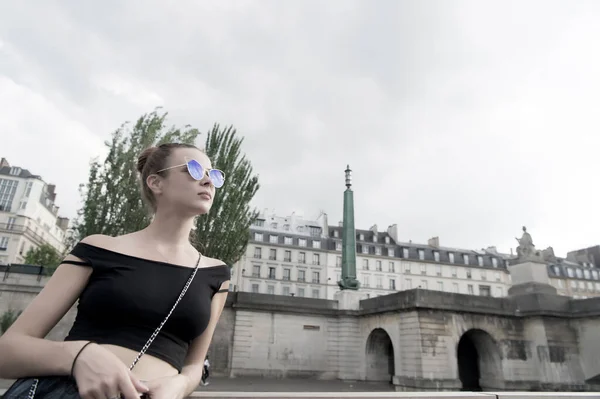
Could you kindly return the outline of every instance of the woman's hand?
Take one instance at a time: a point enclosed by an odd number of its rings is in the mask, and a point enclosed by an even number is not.
[[[179,375],[164,377],[146,382],[149,389],[148,396],[152,399],[182,399],[186,397],[188,393],[187,392],[189,381],[185,375],[177,374]]]
[[[76,380],[80,396],[84,399],[117,398],[120,394],[123,399],[139,399],[140,393],[144,393],[148,392],[148,387],[141,383],[117,356],[111,352],[97,344],[90,344],[83,349],[75,361],[73,369],[73,376]]]

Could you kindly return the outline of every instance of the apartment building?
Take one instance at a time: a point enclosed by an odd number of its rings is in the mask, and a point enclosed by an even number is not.
[[[398,241],[396,225],[389,226],[385,231],[379,231],[375,224],[368,230],[356,229],[357,255],[357,277],[361,284],[361,290],[371,297],[386,295],[397,291],[418,288],[473,295],[500,297],[506,296],[512,283],[508,267],[516,256],[498,252],[494,247],[478,250],[444,247],[436,236],[424,244]],[[309,221],[296,216],[282,217],[263,213],[252,227],[250,241],[245,255],[233,268],[233,290],[282,295],[332,299],[339,289],[337,282],[341,279],[342,253],[342,226],[328,226],[326,214],[322,214],[316,221]],[[557,290],[559,294],[579,298],[600,296],[599,270],[590,262],[576,262],[557,257],[550,251],[544,250],[544,258],[547,264],[549,281]]]
[[[55,204],[56,194],[54,185],[46,184],[40,176],[33,174],[26,169],[12,165],[3,157],[0,162],[0,264],[15,263],[22,263],[28,250],[46,243],[50,245],[60,253],[64,252],[64,241],[69,221],[67,218],[58,216],[59,207]]]

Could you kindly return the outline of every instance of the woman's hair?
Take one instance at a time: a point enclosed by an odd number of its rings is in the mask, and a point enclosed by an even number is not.
[[[190,144],[178,143],[166,143],[158,146],[146,148],[138,157],[137,170],[140,174],[142,199],[146,202],[153,212],[156,212],[156,200],[152,192],[146,183],[148,176],[166,167],[167,160],[172,153],[174,149],[181,148],[192,148],[199,149],[195,146]]]

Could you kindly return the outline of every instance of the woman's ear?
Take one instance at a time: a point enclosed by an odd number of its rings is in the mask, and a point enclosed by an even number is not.
[[[147,177],[146,182],[146,183],[151,191],[152,191],[154,195],[158,195],[162,194],[162,180],[159,175],[153,174],[152,174]]]

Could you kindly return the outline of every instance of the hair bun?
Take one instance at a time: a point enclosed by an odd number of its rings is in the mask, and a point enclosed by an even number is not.
[[[157,147],[151,147],[147,148],[139,155],[137,163],[137,170],[141,175],[148,160],[151,156],[157,149]]]

